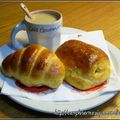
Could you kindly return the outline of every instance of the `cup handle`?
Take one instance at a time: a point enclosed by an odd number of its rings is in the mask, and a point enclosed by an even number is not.
[[[26,26],[25,26],[24,22],[23,22],[19,23],[19,24],[14,27],[16,28],[13,28],[11,35],[11,43],[12,47],[16,48],[14,49],[19,49],[24,47],[21,43],[17,41],[15,37],[18,32],[22,30],[26,30]]]

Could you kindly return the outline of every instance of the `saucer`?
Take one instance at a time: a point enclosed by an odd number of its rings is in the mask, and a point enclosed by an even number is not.
[[[10,98],[14,101],[24,106],[25,107],[41,112],[56,114],[57,114],[57,111],[55,110],[58,110],[62,112],[66,110],[70,112],[76,112],[81,110],[82,111],[88,110],[96,107],[104,103],[114,97],[117,93],[118,92],[112,92],[108,94],[104,94],[97,97],[85,100],[74,101],[68,102],[70,101],[54,102],[44,102],[32,100],[20,97],[8,96]],[[120,52],[116,47],[111,44],[112,43],[106,42],[108,43],[108,47],[110,52],[110,56],[113,56],[111,57],[116,70],[119,74],[120,71],[120,66],[119,64],[120,58],[118,58],[118,56],[120,53]],[[62,34],[72,34],[77,33],[81,34],[85,32],[86,31],[84,31],[77,29],[65,27],[63,27],[62,30]],[[19,32],[16,36],[16,39],[19,39],[20,41],[21,36],[26,42],[24,44],[28,43],[27,42],[28,39],[26,33],[23,31]],[[93,103],[95,104],[90,104]]]

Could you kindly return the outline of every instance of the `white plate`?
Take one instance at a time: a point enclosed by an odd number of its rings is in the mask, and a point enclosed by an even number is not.
[[[14,97],[10,96],[9,97],[16,102],[24,106],[33,110],[39,111],[40,112],[51,113],[56,114],[55,111],[56,110],[64,111],[67,110],[70,112],[73,112],[81,110],[82,111],[91,109],[100,105],[104,103],[109,100],[117,94],[117,92],[111,92],[113,93],[105,94],[104,94],[95,98],[87,100],[82,101],[66,102],[40,102],[23,98],[18,97]],[[118,49],[114,46],[108,42],[109,52],[110,50],[110,55],[112,56],[113,62],[117,72],[118,72],[119,75],[120,73],[120,67],[119,60],[120,62],[120,57],[117,56],[120,55],[120,53],[119,49]],[[63,27],[62,34],[81,33],[86,32],[84,31],[77,29],[65,27]],[[20,31],[17,35],[18,38],[23,37],[25,37],[25,33],[22,32],[21,34]]]

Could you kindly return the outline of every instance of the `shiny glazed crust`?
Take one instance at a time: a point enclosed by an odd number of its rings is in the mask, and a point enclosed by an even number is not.
[[[65,79],[68,83],[81,90],[85,90],[100,84],[104,82],[109,78],[110,74],[110,62],[108,57],[105,52],[100,49],[96,47],[85,43],[77,40],[69,40],[60,46],[56,51],[57,56],[58,56],[65,66],[66,72]]]
[[[51,88],[55,88],[59,87],[62,82],[64,78],[65,72],[64,66],[58,57],[52,52],[46,48],[42,46],[38,45],[31,45],[26,48],[19,49],[19,50],[12,54],[11,54],[4,59],[2,63],[2,70],[5,75],[9,77],[13,77],[24,85],[30,87],[37,87],[45,85]]]

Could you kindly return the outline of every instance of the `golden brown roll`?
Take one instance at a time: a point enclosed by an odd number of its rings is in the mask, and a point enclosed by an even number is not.
[[[19,50],[12,54],[11,54],[4,59],[2,63],[2,70],[5,75],[9,77],[13,77],[21,83],[26,86],[31,87],[47,86],[51,88],[55,88],[59,87],[62,82],[64,78],[65,72],[64,66],[63,64],[57,56],[52,52],[46,48],[42,46],[38,45],[31,45],[26,48],[19,49]]]
[[[73,86],[81,90],[85,90],[96,86],[101,84],[107,80],[110,76],[110,62],[108,57],[105,52],[100,49],[96,47],[85,43],[77,40],[69,40],[61,45],[56,51],[57,56],[58,56],[65,66],[66,73],[65,77],[65,81],[66,81]]]

